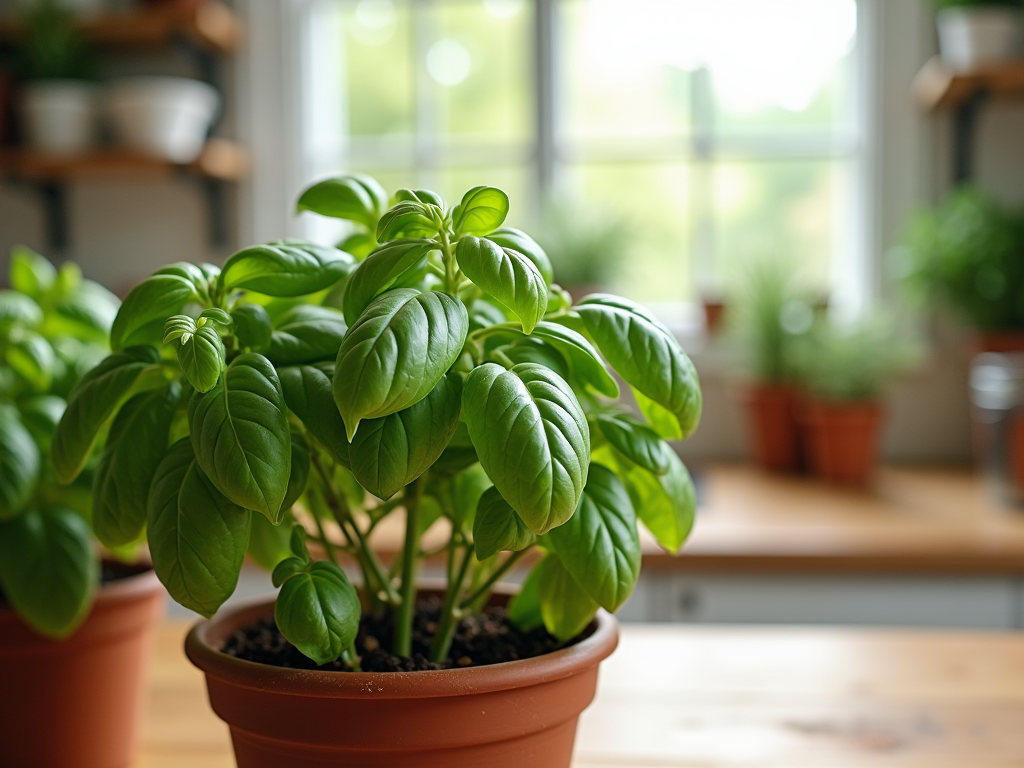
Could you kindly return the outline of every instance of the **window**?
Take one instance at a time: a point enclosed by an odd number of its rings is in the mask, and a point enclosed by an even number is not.
[[[314,0],[307,6],[308,64],[304,174],[309,179],[348,169],[372,173],[389,188],[425,185],[454,201],[471,184],[488,183],[505,188],[514,202],[509,222],[529,227],[544,214],[544,201],[554,193],[578,206],[623,218],[636,234],[614,288],[644,302],[680,302],[719,292],[736,266],[762,255],[783,256],[799,263],[812,281],[826,291],[858,243],[857,163],[861,149],[856,81],[857,9],[855,0]]]

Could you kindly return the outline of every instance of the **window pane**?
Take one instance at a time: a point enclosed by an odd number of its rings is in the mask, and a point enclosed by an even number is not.
[[[411,134],[415,127],[415,72],[411,5],[390,0],[361,0],[339,4],[344,31],[344,63],[347,94],[346,111],[349,133],[356,136],[363,135]]]
[[[656,164],[590,164],[571,166],[568,171],[568,185],[574,197],[590,216],[621,219],[628,229],[627,245],[615,260],[607,280],[614,290],[639,301],[679,301],[691,296],[689,200],[689,167],[685,164],[660,163]],[[556,280],[560,279],[556,253],[552,253]]]
[[[690,82],[687,72],[671,64],[651,42],[651,31],[674,27],[677,23],[679,5],[661,0],[608,1],[604,0],[565,0],[560,6],[563,34],[561,42],[564,54],[560,63],[564,70],[565,84],[564,127],[572,139],[679,135],[689,131]]]
[[[461,167],[449,167],[438,174],[438,190],[450,207],[459,202],[466,191],[475,186],[485,185],[497,187],[505,191],[510,199],[510,209],[507,220],[510,225],[516,222],[520,227],[531,215],[533,202],[532,197],[533,186],[531,169],[526,166],[513,166]]]
[[[853,205],[850,199],[845,164],[827,160],[809,161],[718,163],[713,169],[714,231],[715,262],[718,274],[726,278],[752,259],[766,256],[786,259],[803,267],[803,277],[816,287],[827,289],[834,255],[839,245],[847,239]]]
[[[708,29],[706,65],[710,71],[715,103],[715,132],[726,133],[760,131],[825,130],[850,127],[854,69],[851,52],[856,36],[856,0],[719,0],[714,5],[718,12]],[[744,18],[744,24],[738,28],[733,19]]]
[[[531,38],[532,4],[522,0],[450,0],[437,5],[433,22],[434,38],[426,52],[425,69],[435,88],[438,132],[466,139],[527,142],[532,134],[533,110],[530,96],[532,49]]]

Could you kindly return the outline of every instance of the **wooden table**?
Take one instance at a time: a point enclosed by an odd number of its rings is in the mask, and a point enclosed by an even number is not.
[[[629,625],[623,629],[620,648],[603,666],[597,699],[581,720],[574,768],[608,768],[749,766],[753,767],[858,766],[953,768],[1005,768],[1024,765],[1024,637],[1009,634],[809,629],[739,628],[727,629],[656,625]],[[134,768],[229,768],[234,765],[226,726],[210,711],[201,674],[188,663],[181,649],[186,624],[172,622],[161,627],[152,674],[142,753]]]

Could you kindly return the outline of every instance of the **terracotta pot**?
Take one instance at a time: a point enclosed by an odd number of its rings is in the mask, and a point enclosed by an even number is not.
[[[726,306],[721,300],[703,299],[702,302],[704,313],[705,325],[706,333],[710,336],[717,335],[721,330],[725,316]]]
[[[794,473],[800,471],[803,463],[799,427],[796,415],[796,394],[791,386],[780,384],[757,383],[748,387],[743,395],[748,414],[749,428],[754,460],[758,467],[770,472]]]
[[[834,483],[862,486],[867,483],[877,462],[878,439],[883,415],[882,409],[876,402],[858,402],[836,403],[811,401],[802,407],[800,420],[804,431],[805,443],[810,466],[815,475]]]
[[[1024,331],[1018,330],[1006,330],[1004,331],[979,331],[971,338],[970,349],[971,356],[984,353],[996,353],[1019,352],[1024,351]]]
[[[273,600],[264,599],[195,625],[186,641],[186,654],[206,675],[212,709],[229,724],[238,768],[325,768],[332,765],[359,768],[569,768],[578,716],[594,698],[599,663],[613,652],[618,642],[617,622],[610,614],[599,612],[594,633],[574,646],[536,658],[473,668],[405,673],[346,673],[287,669],[231,658],[219,650],[232,633],[273,612]]]
[[[109,583],[99,591],[92,611],[73,637],[59,642],[36,635],[10,608],[0,608],[0,682],[6,701],[0,723],[0,765],[19,768],[127,768],[134,755],[144,693],[144,671],[152,644],[152,631],[162,611],[164,591],[152,569]]]

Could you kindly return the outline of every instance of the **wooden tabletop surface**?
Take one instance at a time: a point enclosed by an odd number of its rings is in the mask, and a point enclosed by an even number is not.
[[[697,572],[742,573],[969,575],[1024,575],[1024,510],[1001,507],[984,480],[965,469],[908,468],[881,468],[869,490],[842,489],[806,478],[768,475],[748,466],[714,465],[697,469],[700,503],[695,528],[680,557],[669,556],[644,532],[644,567]],[[395,514],[375,532],[374,543],[388,557],[398,551],[402,541],[404,521]],[[444,541],[443,521],[429,532],[428,548]]]
[[[618,651],[603,664],[596,701],[581,717],[574,768],[716,767],[791,768],[826,766],[925,768],[1005,768],[1024,765],[1024,636],[1005,634],[820,629],[708,628],[674,625],[626,625]],[[152,672],[141,754],[133,768],[229,768],[234,767],[227,728],[209,709],[202,675],[187,662],[181,649],[187,624],[169,622],[160,628]]]

